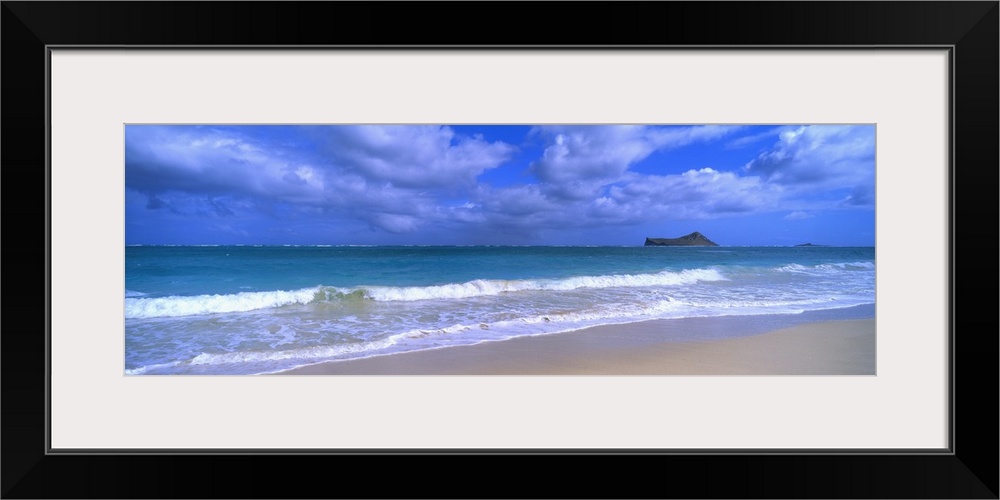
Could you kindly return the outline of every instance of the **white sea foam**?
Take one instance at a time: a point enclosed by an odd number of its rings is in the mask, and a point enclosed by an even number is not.
[[[225,353],[202,353],[189,360],[186,364],[195,365],[212,365],[238,363],[254,363],[293,360],[332,359],[371,352],[391,347],[396,342],[393,337],[381,340],[348,344],[315,346],[278,351],[241,351]]]
[[[805,272],[809,269],[807,267],[802,265],[793,263],[776,268],[775,270],[781,272]]]
[[[456,299],[496,295],[503,293],[526,291],[565,291],[586,288],[599,288],[665,286],[691,284],[701,281],[718,281],[726,279],[717,270],[711,269],[683,270],[679,273],[666,271],[653,274],[594,276],[573,277],[555,280],[476,280],[464,283],[421,287],[366,287],[362,289],[365,296],[378,301],[408,301],[442,299]]]
[[[156,298],[125,298],[125,318],[171,317],[216,313],[243,312],[254,310],[277,307],[294,304],[304,304],[314,301],[320,292],[320,288],[291,291],[244,292],[235,294],[219,295],[175,296]]]
[[[476,338],[488,338],[501,339],[520,335],[550,333],[576,329],[593,325],[625,322],[643,320],[662,316],[667,313],[682,308],[685,304],[669,299],[646,304],[618,305],[611,307],[598,307],[587,310],[538,314],[490,323],[458,324],[442,328],[417,328],[392,336],[393,341],[399,342],[409,339],[415,339],[473,332],[477,333]]]
[[[805,266],[795,263],[789,264],[775,268],[774,270],[780,272],[806,273],[806,274],[819,272],[869,270],[874,270],[876,265],[872,262],[844,262],[842,263],[836,263],[820,264],[813,266]]]
[[[140,375],[148,373],[152,371],[154,372],[158,370],[171,369],[177,366],[179,362],[169,362],[165,363],[142,366],[136,368],[124,370],[126,375]]]
[[[822,264],[815,266],[819,269],[836,269],[840,270],[855,269],[860,269],[871,270],[875,269],[875,264],[872,262],[847,262],[845,263],[840,263]]]
[[[456,324],[448,327],[432,329],[414,329],[382,339],[362,342],[303,347],[277,351],[241,351],[222,353],[202,353],[184,362],[173,363],[171,367],[235,364],[273,363],[278,362],[307,363],[323,360],[363,357],[381,352],[398,350],[398,344],[417,339],[450,335],[456,335],[457,344],[505,338],[522,335],[541,334],[574,329],[600,323],[614,323],[662,313],[678,306],[672,300],[665,300],[654,304],[621,309],[607,308],[602,310],[533,316],[486,324]],[[143,374],[154,367],[142,367],[134,370],[126,370],[126,374]],[[468,335],[470,331],[479,334]]]
[[[462,283],[417,287],[387,287],[377,286],[348,288],[330,287],[319,287],[288,291],[246,292],[224,295],[175,296],[156,298],[128,297],[125,301],[126,318],[170,317],[222,313],[241,312],[315,302],[340,300],[351,297],[362,297],[377,301],[411,301],[460,299],[491,296],[507,293],[529,291],[564,291],[588,288],[615,288],[686,285],[702,281],[708,282],[726,280],[724,276],[715,269],[695,269],[678,272],[667,271],[651,274],[594,276],[585,276],[551,280],[478,280]]]

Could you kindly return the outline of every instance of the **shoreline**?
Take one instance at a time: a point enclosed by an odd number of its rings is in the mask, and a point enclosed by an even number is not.
[[[603,325],[567,332],[400,353],[349,360],[329,361],[269,374],[274,375],[654,375],[876,375],[876,323],[872,306],[859,306],[850,314],[804,313],[800,315],[742,316],[666,319],[616,325]]]

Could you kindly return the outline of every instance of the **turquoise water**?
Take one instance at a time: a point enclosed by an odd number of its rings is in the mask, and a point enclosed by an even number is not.
[[[568,331],[596,325],[681,317],[786,314],[851,307],[875,302],[875,253],[873,247],[358,247],[274,246],[128,246],[125,261],[125,369],[128,374],[246,374],[267,373],[314,363]]]

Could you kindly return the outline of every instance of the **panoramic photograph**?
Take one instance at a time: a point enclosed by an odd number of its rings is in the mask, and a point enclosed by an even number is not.
[[[345,125],[218,125],[128,124],[124,126],[124,375],[506,375],[876,375],[875,197],[876,129],[874,124],[666,125],[508,125],[431,124]]]

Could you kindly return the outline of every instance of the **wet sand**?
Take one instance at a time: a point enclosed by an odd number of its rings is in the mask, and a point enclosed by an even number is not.
[[[691,375],[876,375],[876,319],[856,319],[806,322],[779,329],[767,328],[787,320],[767,322],[759,319],[755,327],[748,318],[687,318],[593,327],[577,331],[397,354],[353,360],[325,362],[282,372],[291,375]],[[740,330],[742,336],[727,339],[735,329]]]

